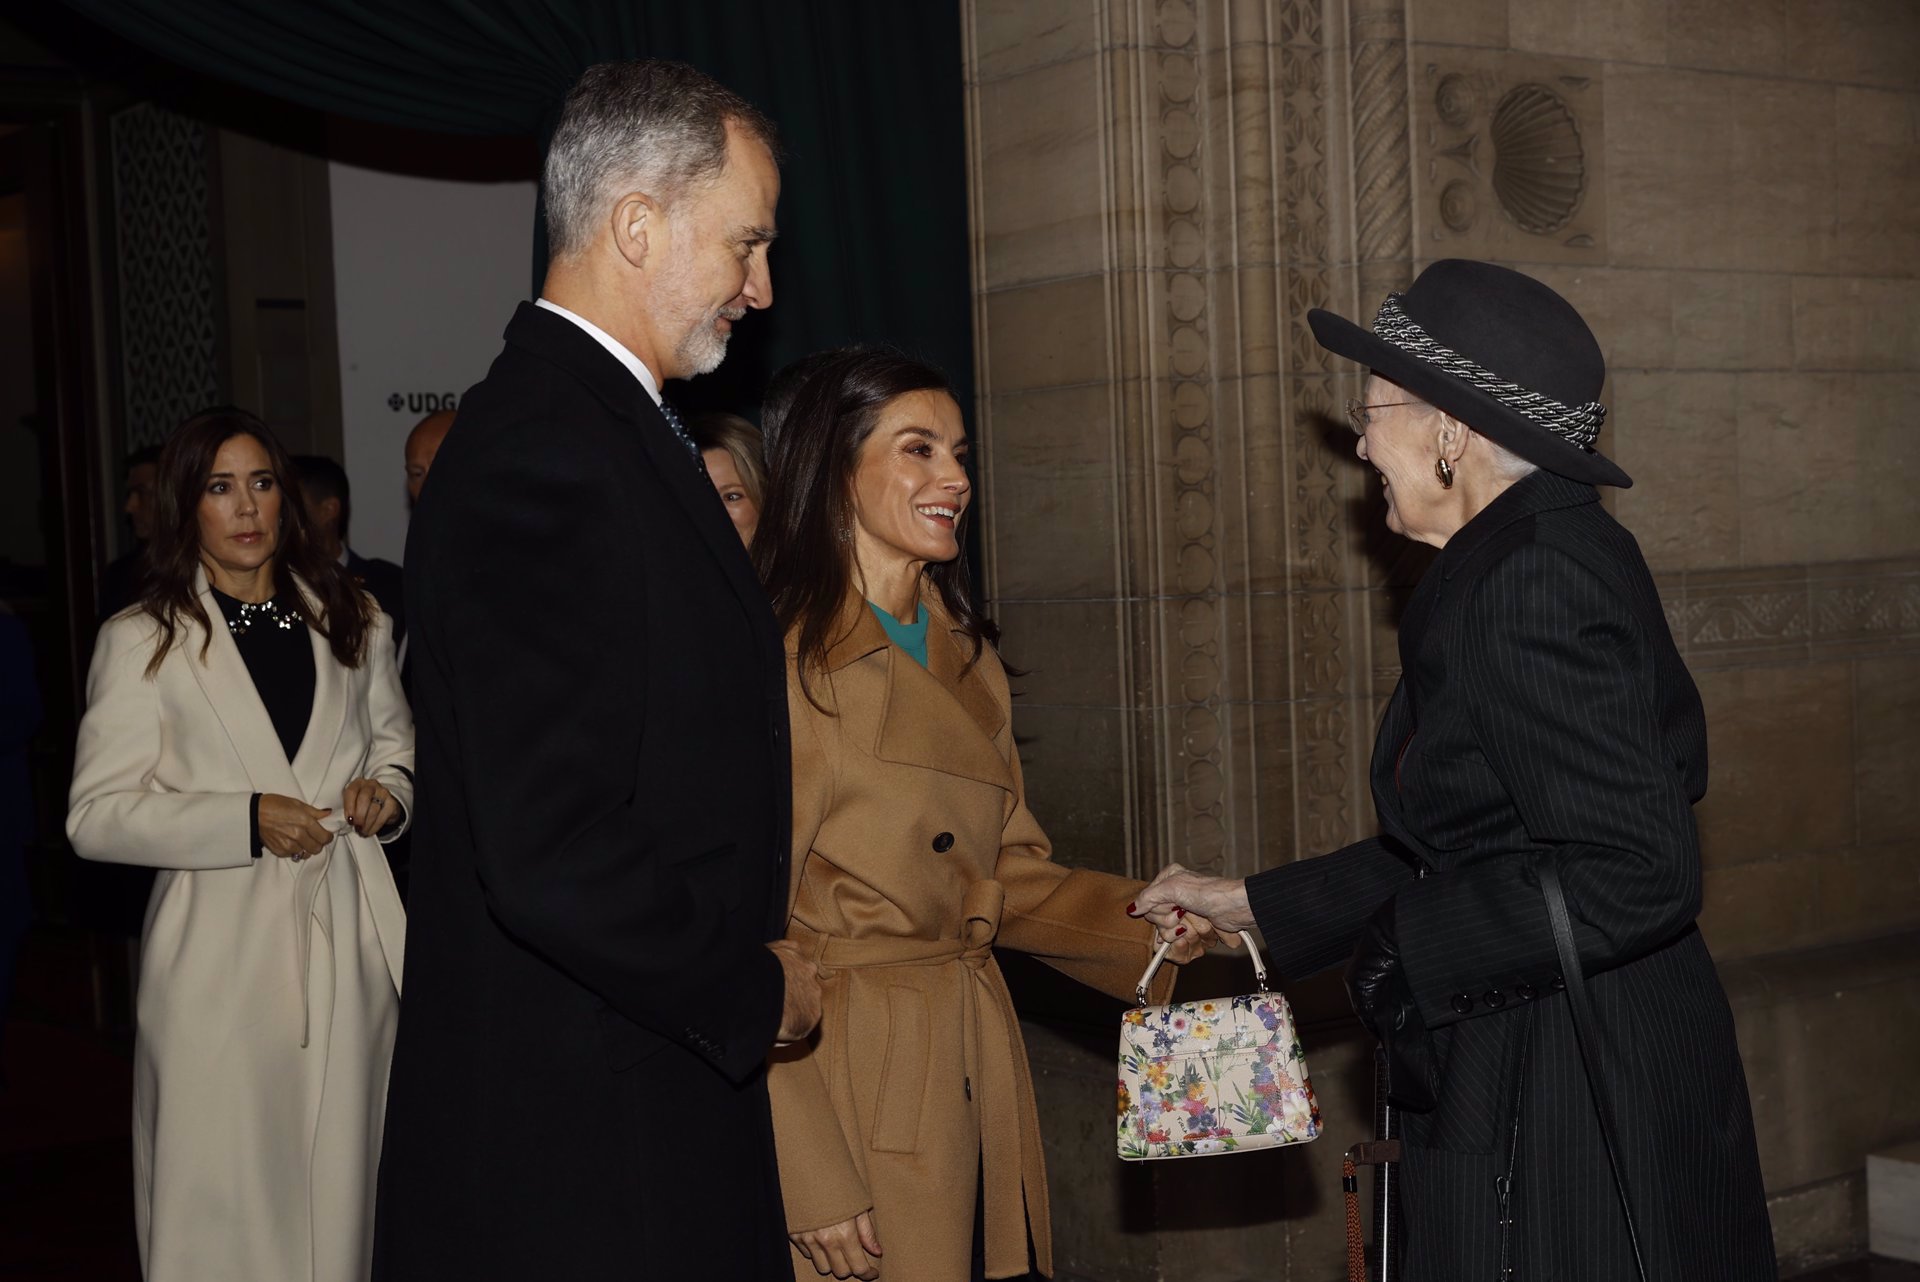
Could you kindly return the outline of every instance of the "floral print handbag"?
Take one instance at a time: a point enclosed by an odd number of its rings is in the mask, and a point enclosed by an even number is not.
[[[1118,1059],[1117,1150],[1124,1161],[1172,1158],[1273,1147],[1310,1141],[1320,1135],[1321,1123],[1289,1004],[1283,995],[1269,991],[1264,963],[1251,935],[1242,931],[1260,987],[1257,994],[1148,1006],[1147,990],[1170,945],[1161,945],[1136,988],[1138,1005],[1122,1017]]]

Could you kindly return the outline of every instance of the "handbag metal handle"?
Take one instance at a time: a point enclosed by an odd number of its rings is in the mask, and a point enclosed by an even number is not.
[[[1148,993],[1155,974],[1175,941],[1163,941],[1148,964],[1136,987],[1137,1004],[1143,1007],[1148,1005]],[[1259,991],[1264,994],[1269,992],[1267,971],[1261,954],[1250,932],[1243,930],[1237,933],[1245,943],[1256,974]]]

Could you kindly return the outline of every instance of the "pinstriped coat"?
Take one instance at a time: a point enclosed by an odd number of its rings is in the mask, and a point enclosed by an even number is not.
[[[1695,920],[1700,904],[1700,863],[1692,809],[1707,781],[1705,714],[1676,649],[1637,543],[1601,508],[1594,488],[1540,471],[1511,486],[1451,539],[1412,597],[1399,634],[1403,673],[1376,741],[1371,782],[1382,836],[1250,878],[1249,897],[1279,966],[1296,979],[1345,960],[1366,920],[1392,895],[1406,975],[1442,1060],[1441,1100],[1430,1114],[1401,1113],[1408,1149],[1402,1168],[1405,1281],[1493,1279],[1499,1246],[1496,1179],[1505,1172],[1516,1091],[1521,1095],[1513,1242],[1519,1279],[1632,1279],[1632,1262],[1564,996],[1557,994],[1555,950],[1531,855],[1558,858],[1604,1049],[1603,1072],[1613,1097],[1642,1248],[1654,1279],[1772,1279],[1776,1272],[1747,1092],[1730,1010]]]

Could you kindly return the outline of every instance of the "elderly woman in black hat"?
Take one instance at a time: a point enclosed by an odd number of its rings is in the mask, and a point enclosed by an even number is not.
[[[1705,717],[1635,540],[1601,506],[1595,485],[1629,486],[1626,474],[1592,447],[1602,419],[1603,358],[1589,329],[1568,302],[1529,276],[1489,264],[1448,259],[1382,304],[1371,332],[1321,310],[1309,316],[1320,344],[1371,369],[1362,399],[1349,405],[1358,455],[1381,475],[1392,530],[1440,549],[1400,622],[1401,677],[1377,737],[1370,775],[1381,836],[1239,880],[1204,877],[1171,866],[1135,903],[1165,933],[1202,917],[1219,931],[1259,926],[1283,972],[1297,979],[1347,960],[1347,984],[1360,1017],[1386,1046],[1400,1126],[1404,1279],[1773,1279],[1775,1266],[1748,1095],[1729,1006],[1698,928],[1700,862],[1692,806],[1707,786]]]

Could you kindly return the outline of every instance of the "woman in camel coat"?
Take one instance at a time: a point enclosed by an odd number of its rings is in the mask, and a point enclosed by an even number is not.
[[[790,937],[823,967],[823,1016],[815,1039],[775,1051],[769,1082],[796,1280],[824,1275],[934,1282],[1027,1275],[1031,1261],[1051,1273],[1047,1190],[1031,1082],[1015,1013],[992,953],[996,946],[1025,950],[1103,992],[1129,997],[1151,952],[1150,932],[1125,914],[1141,883],[1052,863],[1048,840],[1027,807],[1011,725],[1009,688],[988,623],[967,604],[956,529],[969,501],[960,413],[939,372],[892,353],[856,350],[829,359],[800,392],[781,438],[756,553],[790,643],[794,791]],[[1199,951],[1184,940],[1178,959]]]
[[[369,1269],[373,1193],[401,971],[404,916],[380,843],[400,833],[411,801],[412,725],[397,679],[388,621],[330,560],[312,552],[293,491],[280,491],[288,460],[259,421],[235,412],[191,419],[168,444],[159,463],[166,486],[144,602],[110,619],[97,642],[72,787],[68,834],[83,858],[158,867],[144,933],[138,994],[134,1105],[135,1210],[143,1267],[151,1282],[359,1282]]]

